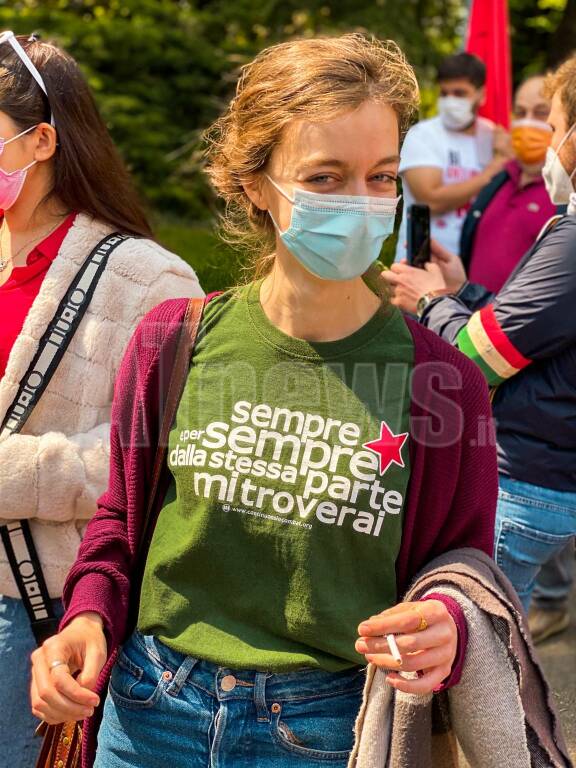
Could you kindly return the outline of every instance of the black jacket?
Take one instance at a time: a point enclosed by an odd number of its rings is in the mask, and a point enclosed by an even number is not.
[[[527,361],[524,367],[504,380],[496,389],[493,404],[497,430],[499,470],[514,479],[558,490],[576,491],[576,217],[564,216],[525,255],[499,293],[494,296],[480,286],[468,285],[458,295],[438,298],[429,304],[422,317],[422,323],[475,359],[464,339],[463,328],[469,330],[478,320],[478,316],[469,324],[473,315],[488,314],[501,340]]]

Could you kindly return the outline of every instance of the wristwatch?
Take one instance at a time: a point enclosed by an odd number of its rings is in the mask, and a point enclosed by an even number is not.
[[[426,293],[418,299],[416,307],[416,313],[418,318],[421,318],[427,306],[436,298],[443,296],[449,295],[451,293],[447,288],[430,291]]]

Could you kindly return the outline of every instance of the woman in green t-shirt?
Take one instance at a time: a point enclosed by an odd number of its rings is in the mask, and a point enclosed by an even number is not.
[[[216,297],[206,307],[193,362],[170,438],[168,456],[171,484],[157,522],[144,574],[137,631],[125,644],[114,667],[98,740],[97,767],[196,766],[288,768],[328,761],[344,767],[350,754],[367,661],[389,670],[387,681],[402,692],[427,693],[442,685],[454,673],[460,619],[447,598],[396,605],[408,578],[397,581],[397,562],[409,562],[404,526],[411,469],[409,446],[412,371],[415,360],[415,340],[402,314],[362,280],[394,227],[400,140],[418,103],[415,75],[397,46],[353,34],[337,38],[293,41],[265,50],[244,70],[229,109],[209,132],[208,174],[226,204],[225,226],[257,255],[254,282]],[[90,715],[99,699],[90,689],[106,655],[104,628],[114,637],[106,613],[110,606],[80,595],[81,564],[69,579],[70,609],[63,631],[34,659],[33,704],[38,715],[52,720]],[[418,523],[434,554],[472,542],[463,532],[467,525],[446,520],[454,499],[431,503]],[[124,508],[123,522],[96,541],[89,531],[80,560],[130,527],[131,498],[112,500],[118,490],[112,483],[101,509]],[[123,494],[132,494],[138,483],[132,458],[124,469]],[[388,634],[398,634],[401,662],[392,653]],[[68,674],[67,663],[82,675],[75,683]],[[420,476],[414,493],[427,492]],[[112,464],[124,459],[113,448]],[[93,567],[111,578],[113,569]],[[147,381],[143,371],[129,381]]]

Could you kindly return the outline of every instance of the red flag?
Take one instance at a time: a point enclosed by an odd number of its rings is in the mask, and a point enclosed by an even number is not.
[[[486,102],[480,110],[480,114],[509,129],[512,98],[511,58],[508,7],[507,0],[471,0],[466,48],[466,52],[476,54],[485,64],[487,69]]]

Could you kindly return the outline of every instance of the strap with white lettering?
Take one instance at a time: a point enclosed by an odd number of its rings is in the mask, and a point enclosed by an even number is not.
[[[21,431],[56,370],[93,297],[96,287],[112,251],[129,236],[117,232],[103,238],[86,259],[67,291],[46,331],[40,340],[37,351],[6,414],[0,430],[0,439]],[[38,645],[58,630],[58,621],[55,616],[28,520],[10,522],[0,528],[0,533],[15,580],[31,623],[31,627]]]
[[[23,604],[28,614],[32,630],[38,645],[58,631],[58,620],[55,616],[34,543],[31,534],[30,527],[27,521],[14,521],[0,528],[0,534],[5,547],[9,563],[19,589]]]
[[[46,388],[66,350],[91,300],[110,253],[128,236],[115,233],[103,239],[90,254],[80,269],[60,304],[52,321],[41,339],[36,353],[0,428],[0,439],[20,431],[23,427],[40,397]]]

